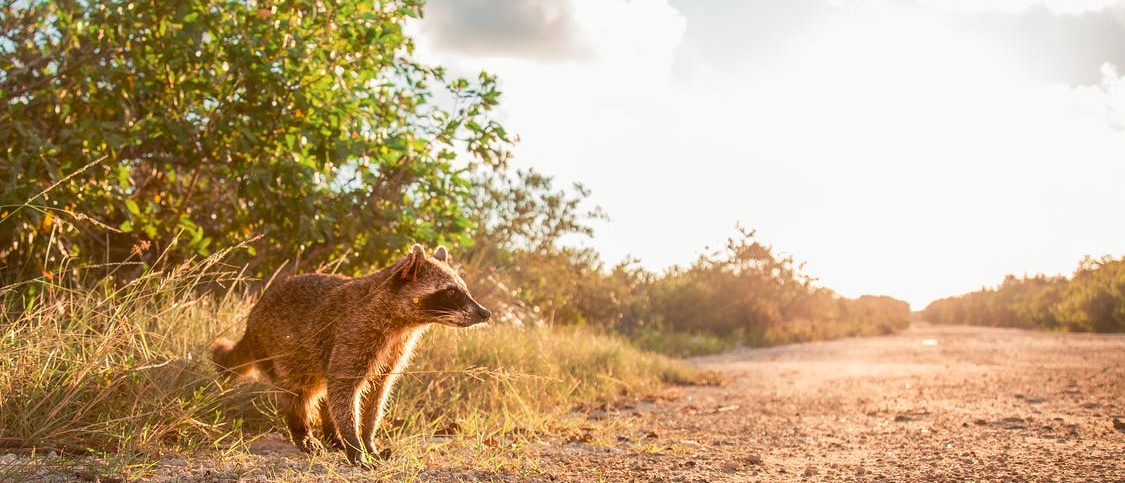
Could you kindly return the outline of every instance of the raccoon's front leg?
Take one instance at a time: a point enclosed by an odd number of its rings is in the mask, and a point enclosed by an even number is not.
[[[349,461],[355,464],[365,464],[367,461],[365,457],[363,445],[359,438],[359,415],[361,390],[366,379],[361,378],[334,378],[329,380],[327,390],[328,399],[331,415]]]
[[[365,393],[361,428],[362,434],[362,440],[366,446],[367,451],[371,454],[385,458],[390,456],[390,452],[387,448],[381,451],[376,449],[374,434],[381,425],[394,382],[397,374],[380,374],[371,379],[369,388]]]

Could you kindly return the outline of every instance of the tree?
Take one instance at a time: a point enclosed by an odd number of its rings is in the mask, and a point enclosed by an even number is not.
[[[22,279],[52,270],[64,258],[89,263],[124,260],[133,252],[152,264],[162,252],[169,262],[259,236],[244,257],[255,271],[270,271],[300,250],[303,261],[314,263],[346,255],[358,266],[381,263],[410,241],[434,243],[462,240],[472,224],[463,207],[470,195],[472,172],[503,167],[508,155],[509,135],[490,115],[500,96],[495,78],[483,72],[477,79],[449,78],[444,70],[413,61],[411,41],[402,28],[408,19],[422,15],[422,0],[257,3],[253,0],[43,1],[7,2],[0,12],[0,258],[4,279]]]
[[[1060,276],[1049,277],[1044,275],[1017,277],[1010,275],[995,289],[986,288],[979,291],[934,301],[922,313],[922,317],[934,323],[1023,327],[1084,332],[1125,332],[1125,259],[1116,260],[1108,256],[1097,259],[1088,257],[1082,261],[1072,277],[1068,279]]]

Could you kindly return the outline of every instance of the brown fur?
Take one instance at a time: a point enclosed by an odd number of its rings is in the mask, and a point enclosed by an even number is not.
[[[328,443],[344,450],[352,462],[363,463],[367,454],[376,454],[373,435],[379,426],[396,380],[406,367],[414,344],[432,323],[463,327],[486,321],[491,313],[473,300],[460,277],[446,264],[447,252],[441,247],[429,258],[420,245],[415,245],[410,255],[368,277],[352,278],[335,275],[311,274],[293,277],[273,285],[251,310],[244,337],[236,344],[221,338],[212,345],[213,360],[222,371],[235,377],[264,376],[286,392],[282,402],[293,441],[307,452],[316,446],[310,432],[310,422],[317,408]],[[426,304],[441,289],[457,293],[459,304],[455,310],[430,310]]]

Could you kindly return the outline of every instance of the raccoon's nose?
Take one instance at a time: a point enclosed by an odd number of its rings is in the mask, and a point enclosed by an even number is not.
[[[477,317],[482,321],[486,321],[490,319],[492,312],[486,308],[478,305],[476,312]]]

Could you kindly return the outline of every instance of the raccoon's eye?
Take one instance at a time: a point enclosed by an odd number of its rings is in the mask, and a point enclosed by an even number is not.
[[[446,287],[424,298],[420,305],[423,310],[438,311],[456,311],[461,309],[465,304],[467,300],[466,295],[456,287]]]

